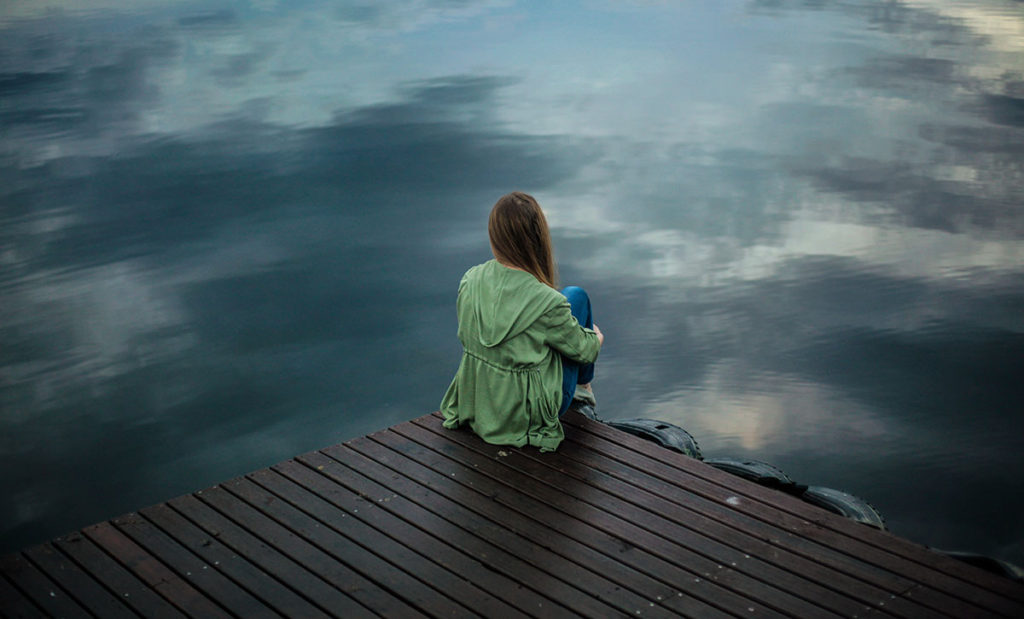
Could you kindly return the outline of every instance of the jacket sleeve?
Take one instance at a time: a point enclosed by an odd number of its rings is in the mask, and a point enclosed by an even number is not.
[[[544,313],[538,320],[545,330],[545,343],[574,362],[586,364],[594,362],[598,355],[601,345],[596,333],[592,330],[580,326],[575,317],[572,316],[570,306],[566,300]]]

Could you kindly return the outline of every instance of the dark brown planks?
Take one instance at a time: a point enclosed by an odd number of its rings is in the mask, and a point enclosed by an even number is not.
[[[631,560],[614,554],[624,541],[640,549],[636,554],[634,567],[663,582],[674,583],[684,579],[704,578],[729,589],[738,597],[733,612],[746,611],[751,607],[763,613],[762,605],[767,605],[782,613],[803,616],[830,614],[825,607],[815,605],[738,570],[739,563],[752,562],[754,558],[740,554],[725,561],[703,555],[664,536],[655,535],[637,524],[651,520],[655,515],[636,510],[626,513],[617,509],[613,498],[591,485],[580,482],[523,457],[518,451],[498,448],[482,448],[495,454],[491,458],[466,448],[480,442],[467,434],[456,432],[443,437],[414,424],[401,424],[392,429],[403,436],[417,439],[422,446],[432,445],[436,457],[416,449],[426,460],[444,467],[443,458],[472,467],[473,474],[485,475],[498,486],[524,489],[524,493],[544,507],[563,512],[571,517],[583,513],[593,530],[570,524],[570,529],[579,529],[579,541],[624,562]],[[698,546],[707,545],[709,539],[699,536],[690,536],[689,542]],[[867,610],[862,604],[848,604],[849,615]],[[533,512],[539,509],[527,505],[526,509]],[[556,454],[545,454],[545,458],[556,458]],[[717,597],[721,599],[727,594],[722,590]]]
[[[467,608],[488,616],[523,617],[522,613],[473,582],[472,578],[481,567],[478,563],[474,570],[461,569],[451,563],[459,558],[454,549],[411,534],[415,529],[406,525],[383,530],[373,527],[358,517],[349,517],[338,507],[275,471],[263,470],[249,476],[253,481],[319,522],[378,555],[384,560],[431,586],[433,590],[424,590],[425,594],[434,598],[451,597]],[[412,589],[399,584],[399,588],[407,598]],[[364,518],[368,513],[379,514],[381,509],[364,509]],[[378,574],[370,566],[368,577],[376,579]],[[509,582],[493,583],[506,588]]]
[[[934,595],[938,604],[958,598],[963,603],[973,604],[980,596],[990,608],[1008,617],[1021,613],[1024,587],[928,550],[907,540],[868,528],[779,492],[752,484],[677,453],[662,449],[649,442],[606,425],[573,414],[565,416],[570,437],[576,430],[603,440],[602,453],[616,453],[616,458],[637,462],[636,466],[663,480],[721,503],[731,496],[745,498],[735,508],[753,517],[784,528],[796,534],[908,578],[924,586],[925,590],[914,588],[909,594]],[[988,595],[978,589],[993,593]]]
[[[41,608],[46,615],[71,617],[88,616],[88,612],[83,608],[54,581],[36,567],[26,558],[21,554],[12,554],[0,558],[0,570],[10,581],[17,588],[36,605]],[[28,610],[24,604],[20,603],[21,610]],[[20,600],[15,599],[16,604]]]
[[[165,504],[142,509],[141,514],[156,526],[201,558],[210,566],[224,574],[281,615],[293,617],[300,616],[314,619],[328,615],[265,571],[221,542],[216,535],[210,535]]]
[[[663,613],[659,608],[673,604],[695,604],[704,599],[700,612],[715,613],[711,596],[693,598],[687,594],[689,590],[715,588],[710,579],[691,578],[672,584],[652,581],[634,568],[622,562],[621,558],[642,552],[621,540],[608,538],[585,523],[551,509],[511,489],[496,491],[466,467],[449,461],[438,468],[415,458],[431,456],[411,441],[397,440],[391,431],[371,435],[372,440],[359,439],[347,445],[368,457],[388,465],[495,524],[497,530],[508,530],[546,550],[544,562],[556,561],[562,566],[555,573],[574,574],[574,582],[581,589],[629,614],[640,610],[646,614]],[[601,552],[586,543],[588,535],[597,535],[607,552]],[[713,604],[729,603],[732,596],[726,590],[713,598]],[[747,599],[736,602],[745,609],[757,605]],[[609,560],[613,555],[620,560]]]
[[[468,510],[462,512],[458,506],[401,476],[396,475],[354,452],[339,450],[333,459],[321,453],[308,454],[298,459],[310,470],[339,486],[366,499],[369,505],[376,503],[379,508],[369,512],[387,512],[408,523],[408,527],[421,527],[438,538],[451,540],[481,565],[481,573],[493,571],[508,578],[513,585],[514,595],[521,596],[519,608],[542,617],[577,616],[569,608],[580,608],[580,601],[588,602],[590,597],[554,578],[543,578],[537,583],[538,570],[525,560],[522,553],[507,552],[498,545],[490,543],[487,535],[480,535],[479,527]],[[298,481],[310,479],[300,469],[293,467],[278,467],[281,472]],[[352,517],[366,517],[366,508],[348,505]],[[343,461],[355,468],[346,467]]]
[[[312,566],[302,565],[301,558],[297,561],[269,543],[193,496],[185,496],[174,499],[167,504],[222,543],[295,591],[329,615],[349,617],[370,617],[373,613],[337,588]]]
[[[591,569],[595,575],[619,586],[613,586],[614,595],[603,594],[611,603],[626,613],[644,612],[653,616],[668,616],[657,597],[668,597],[672,590],[666,585],[657,585],[657,593],[640,591],[646,582],[640,574],[621,565],[614,565],[604,557],[570,537],[556,533],[564,528],[558,517],[529,521],[529,509],[513,511],[502,508],[502,501],[529,500],[523,495],[497,498],[486,485],[474,488],[470,493],[463,492],[467,478],[473,478],[473,473],[467,467],[458,471],[445,467],[438,468],[429,460],[416,457],[427,453],[410,441],[401,441],[392,432],[380,432],[371,436],[376,443],[357,441],[357,448],[365,454],[374,454],[375,458],[392,457],[379,447],[384,444],[398,454],[411,459],[421,465],[419,474],[435,478],[430,488],[437,489],[442,488],[461,503],[488,517],[499,526],[507,527],[528,539],[538,539],[542,536],[548,537],[543,544],[567,560],[576,562]],[[601,598],[602,583],[592,588],[587,586],[582,587]],[[484,506],[484,511],[478,510],[476,506]],[[467,485],[473,487],[473,481]]]
[[[695,513],[672,514],[679,507],[652,494],[646,502],[637,498],[641,491],[624,485],[600,471],[579,465],[567,456],[573,446],[564,444],[557,454],[541,454],[533,450],[503,450],[479,441],[465,433],[449,432],[430,420],[418,420],[412,430],[403,425],[394,429],[428,445],[434,437],[442,437],[474,451],[474,468],[497,479],[507,478],[506,466],[550,485],[550,492],[562,492],[591,503],[674,544],[681,545],[717,566],[728,566],[756,579],[840,614],[855,615],[890,599],[889,594],[876,589],[874,597],[859,601],[819,583],[817,579],[827,582],[837,576],[823,570],[816,564],[796,566],[806,568],[803,574],[794,570],[791,562],[781,561],[784,552]],[[674,552],[669,545],[669,553],[662,557],[685,565],[689,563],[682,552]],[[797,607],[781,610],[807,615],[815,609],[797,601]],[[917,607],[898,616],[924,616],[923,608]],[[741,581],[736,585],[741,591],[749,588]],[[783,563],[784,570],[776,566],[770,560]],[[507,456],[494,456],[499,451],[505,452]]]
[[[42,571],[61,586],[73,598],[83,607],[97,616],[114,618],[138,616],[121,600],[116,597],[89,574],[51,544],[47,543],[24,551],[24,555]]]
[[[414,610],[353,570],[347,565],[342,563],[314,544],[306,541],[301,535],[263,511],[239,499],[225,490],[224,486],[239,483],[243,480],[232,480],[201,492],[202,501],[279,551],[349,596],[362,607],[380,609],[386,613],[406,613],[412,616],[420,616]],[[350,602],[346,602],[350,607],[357,608]]]
[[[219,562],[209,565],[175,540],[138,514],[130,513],[111,520],[118,529],[151,555],[157,557],[193,587],[234,615],[257,618],[278,617],[279,615],[223,574],[218,568]]]
[[[833,569],[829,564],[805,558],[790,551],[787,547],[803,540],[778,529],[744,516],[726,506],[720,506],[694,496],[678,487],[658,483],[641,471],[608,458],[570,439],[564,443],[557,454],[541,454],[533,450],[516,450],[504,461],[513,465],[523,457],[550,468],[559,476],[567,475],[614,495],[616,500],[626,501],[636,507],[618,513],[638,522],[637,511],[651,515],[651,530],[674,539],[693,538],[717,539],[728,546],[718,550],[701,543],[696,546],[720,563],[754,567],[762,560],[786,570],[778,574],[755,569],[751,573],[793,592],[844,613],[857,614],[866,605],[899,616],[933,616],[937,613],[956,614],[960,609],[975,610],[963,604],[958,608],[954,599],[943,600],[952,606],[926,607],[895,596],[914,586],[912,582],[843,554],[838,566],[862,575],[866,573],[892,586],[887,589],[871,585]],[[450,440],[461,443],[485,455],[494,453],[495,448],[464,434],[450,433]],[[415,424],[437,433],[445,433],[437,418],[416,420]],[[829,549],[817,545],[811,554],[816,560],[829,553]],[[770,543],[776,538],[789,536],[785,543]],[[572,489],[575,485],[558,483],[558,487]],[[535,470],[536,466],[527,466],[519,470]]]
[[[607,442],[600,442],[592,436],[571,437],[568,443],[580,448],[565,450],[569,458],[614,477],[627,487],[632,500],[643,500],[644,495],[659,497],[655,499],[648,498],[645,503],[665,514],[679,518],[699,518],[704,531],[712,530],[704,516],[740,532],[748,540],[740,544],[744,550],[762,557],[768,557],[788,569],[820,578],[823,584],[838,588],[874,606],[884,602],[888,610],[897,614],[913,616],[921,613],[922,607],[930,608],[931,612],[961,616],[978,610],[955,598],[933,590],[925,590],[904,575],[871,563],[855,556],[838,552],[825,545],[744,513],[742,504],[735,506],[711,500],[694,493],[699,487],[709,483],[690,480],[682,484],[686,490],[644,472],[645,464],[629,457],[629,452]],[[915,601],[899,599],[909,591],[914,591]],[[770,511],[763,511],[761,517],[771,520]],[[622,463],[627,461],[633,462],[632,466]],[[731,493],[725,492],[726,502]]]
[[[220,486],[243,499],[333,558],[379,587],[378,591],[353,593],[363,596],[362,601],[370,607],[383,609],[386,614],[409,612],[404,605],[416,608],[425,614],[437,617],[464,615],[469,610],[453,597],[449,598],[427,585],[350,538],[344,536],[294,507],[248,479],[237,479]],[[426,560],[421,556],[402,547],[398,563],[423,564]],[[387,541],[378,536],[374,539],[360,540],[365,543],[374,543],[387,546]],[[438,572],[438,580],[450,586],[453,580]],[[415,570],[420,565],[412,565]]]
[[[192,616],[215,617],[225,617],[229,616],[222,608],[191,586],[164,564],[161,560],[144,550],[112,525],[108,522],[84,528],[83,533],[156,592],[187,614]]]
[[[594,422],[574,413],[565,417],[566,425],[603,438],[634,452],[649,462],[660,462],[690,476],[701,479],[746,495],[763,504],[814,523],[822,528],[834,531],[866,546],[873,546],[891,555],[900,556],[920,564],[928,570],[942,572],[962,581],[986,588],[1015,599],[1024,600],[1024,590],[1015,583],[992,575],[954,559],[938,555],[911,541],[877,531],[869,536],[865,535],[863,526],[852,521],[835,515],[785,494],[752,484],[670,450],[656,449],[652,443],[599,422]]]
[[[521,534],[503,523],[491,520],[467,508],[458,498],[417,482],[413,477],[430,478],[432,473],[419,467],[405,467],[404,474],[386,466],[392,462],[391,456],[366,455],[351,449],[354,441],[343,446],[323,450],[332,458],[354,470],[372,477],[448,521],[463,528],[465,532],[483,539],[504,551],[504,556],[513,558],[514,563],[526,564],[531,572],[524,575],[529,586],[543,595],[557,599],[563,604],[583,615],[598,616],[617,616],[626,612],[613,606],[612,594],[617,590],[614,583],[567,560],[553,549],[537,543],[535,539]],[[496,555],[494,561],[502,560],[502,555]]]
[[[339,485],[327,477],[295,461],[288,461],[274,467],[272,471],[262,471],[252,476],[254,480],[331,526],[348,530],[355,534],[364,527],[370,527],[430,559],[464,581],[494,596],[495,600],[483,599],[475,607],[488,614],[513,617],[522,616],[529,602],[524,595],[517,595],[522,589],[513,581],[453,546],[419,528],[416,523],[402,519],[383,508],[385,503],[389,504],[398,496],[388,493],[374,502]],[[293,483],[286,486],[284,479]]]
[[[0,616],[178,617],[183,616],[307,617],[432,616],[568,617],[573,616],[712,617],[743,616],[1024,617],[1024,587],[931,552],[908,541],[867,528],[573,413],[565,417],[566,440],[556,453],[489,445],[468,431],[446,431],[436,413],[235,479],[0,559]]]
[[[153,591],[148,585],[94,544],[91,540],[80,533],[74,533],[53,541],[54,545],[68,556],[127,605],[143,616],[164,618],[183,617],[183,613],[165,599]]]
[[[37,606],[24,594],[20,591],[9,581],[4,577],[2,571],[0,571],[0,615],[13,618],[32,617],[38,617],[43,611]]]

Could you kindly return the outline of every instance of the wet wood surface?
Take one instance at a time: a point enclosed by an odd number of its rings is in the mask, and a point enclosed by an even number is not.
[[[565,418],[566,440],[556,453],[489,445],[467,431],[446,431],[435,413],[338,445],[332,446],[0,558],[0,611],[4,616],[193,617],[363,617],[569,617],[1024,617],[1024,586],[738,478],[572,412]]]

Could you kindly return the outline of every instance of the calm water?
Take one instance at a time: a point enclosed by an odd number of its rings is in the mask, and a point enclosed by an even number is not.
[[[1006,0],[619,2],[542,3],[409,0],[381,5],[310,0],[5,0],[0,6],[0,533],[5,551],[434,410],[458,362],[454,301],[460,273],[488,257],[485,218],[496,197],[515,188],[533,192],[549,212],[564,281],[588,287],[607,338],[595,385],[605,418],[658,417],[688,428],[709,456],[752,457],[776,464],[800,482],[843,489],[871,500],[898,533],[929,545],[989,553],[1024,565],[1024,363],[1024,3]]]

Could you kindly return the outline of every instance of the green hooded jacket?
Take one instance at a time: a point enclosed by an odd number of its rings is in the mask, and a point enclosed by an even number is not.
[[[486,442],[513,446],[534,445],[545,451],[555,450],[565,437],[557,414],[561,404],[562,363],[560,354],[578,363],[590,363],[596,360],[601,345],[595,331],[581,327],[572,315],[568,301],[560,292],[542,283],[529,273],[503,266],[494,259],[468,270],[460,282],[457,304],[458,335],[464,350],[458,370],[441,403],[445,427],[453,429],[467,423]]]

